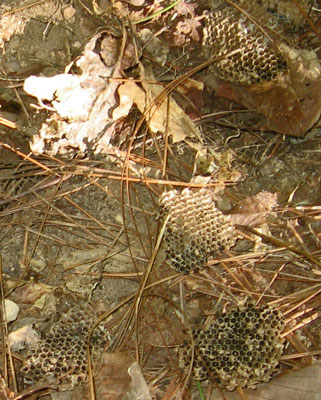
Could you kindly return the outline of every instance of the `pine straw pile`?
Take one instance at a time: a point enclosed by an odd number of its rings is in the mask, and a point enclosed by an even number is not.
[[[262,212],[262,201],[270,196],[266,193],[242,201],[229,219],[238,236],[231,247],[209,253],[208,262],[198,272],[176,273],[165,252],[170,220],[162,208],[163,220],[156,220],[162,186],[149,182],[149,188],[128,176],[126,189],[119,182],[119,175],[103,162],[75,160],[71,163],[49,159],[35,159],[19,154],[24,160],[17,162],[15,174],[2,181],[7,191],[6,207],[2,211],[3,276],[4,290],[22,308],[17,321],[9,325],[3,336],[9,336],[14,352],[29,346],[22,372],[20,360],[8,354],[16,371],[18,390],[22,392],[23,384],[42,385],[39,393],[55,393],[56,387],[86,399],[89,379],[103,399],[111,395],[104,382],[117,380],[116,371],[128,368],[134,360],[134,354],[138,354],[140,366],[152,394],[163,396],[171,392],[169,399],[184,391],[191,394],[198,390],[193,383],[200,379],[203,391],[224,393],[227,399],[230,395],[223,390],[236,389],[240,396],[251,395],[251,390],[269,390],[269,381],[278,382],[276,377],[284,372],[312,365],[319,352],[320,264],[317,251],[308,251],[307,246],[313,246],[318,238],[314,230],[320,216],[318,206],[266,209]],[[26,337],[18,330],[22,327],[31,329],[41,337],[40,342],[25,343]],[[85,360],[88,335],[92,336],[91,355],[94,370],[88,374]],[[216,188],[207,189],[218,202],[233,195],[227,187],[222,197],[215,194]],[[77,323],[69,314],[78,309],[88,310]],[[119,363],[117,355],[120,350],[131,356],[127,364]],[[109,353],[114,354],[115,371],[107,367],[110,363]],[[199,188],[191,188],[181,193],[202,193]],[[75,362],[75,354],[81,357],[81,372]],[[17,182],[23,183],[20,192],[13,192]],[[259,221],[260,229],[251,227],[250,221]],[[29,178],[29,170],[36,171],[37,178]],[[299,217],[304,231],[294,223]],[[108,338],[97,340],[102,331]],[[289,385],[295,387],[289,374]],[[102,346],[97,354],[97,343]],[[130,385],[123,390],[130,392]]]

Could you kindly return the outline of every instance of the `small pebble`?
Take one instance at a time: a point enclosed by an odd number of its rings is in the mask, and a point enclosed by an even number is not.
[[[7,322],[11,322],[15,320],[16,320],[19,310],[19,306],[11,300],[5,299],[5,306],[6,312]]]

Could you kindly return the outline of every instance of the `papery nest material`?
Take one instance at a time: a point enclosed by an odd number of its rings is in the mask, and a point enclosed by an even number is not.
[[[250,109],[262,114],[265,118],[261,125],[263,129],[297,137],[303,137],[306,133],[320,118],[321,110],[321,67],[317,57],[313,51],[293,49],[283,43],[279,48],[286,57],[288,61],[288,72],[282,74],[272,81],[255,84],[249,87],[236,85],[218,80],[213,81],[212,87],[215,87],[217,95],[224,97],[241,104]]]
[[[220,60],[213,64],[211,73],[206,79],[206,83],[216,91],[216,95],[227,98],[246,107],[264,116],[256,127],[296,137],[302,137],[319,119],[321,111],[321,67],[315,52],[306,50],[297,50],[269,36],[257,23],[253,23],[252,17],[243,10],[242,13],[233,8],[228,7],[221,10],[215,10],[205,13],[205,25],[203,39],[204,52],[208,58],[220,56]],[[231,56],[227,53],[240,50]]]

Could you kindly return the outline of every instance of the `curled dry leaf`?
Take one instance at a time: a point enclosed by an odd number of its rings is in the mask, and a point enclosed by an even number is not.
[[[253,226],[262,225],[267,222],[266,217],[271,214],[273,209],[278,205],[277,200],[277,195],[266,191],[262,191],[253,196],[250,196],[245,199],[230,211],[231,215],[230,216],[232,223],[245,226]]]
[[[217,78],[212,76],[208,83],[215,89],[218,96],[225,97],[261,114],[265,117],[262,123],[262,128],[292,136],[301,137],[316,123],[320,116],[321,110],[321,67],[316,54],[312,51],[293,49],[282,43],[279,47],[279,50],[286,59],[288,63],[288,71],[280,75],[274,80],[248,86],[243,86],[225,82]]]

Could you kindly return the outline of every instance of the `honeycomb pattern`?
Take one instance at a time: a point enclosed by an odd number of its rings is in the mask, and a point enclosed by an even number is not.
[[[281,71],[286,70],[287,66],[286,60],[275,50],[269,41],[254,24],[249,19],[236,9],[230,6],[226,6],[215,10],[204,12],[205,26],[203,32],[203,46],[206,56],[210,58],[213,57],[224,56],[233,51],[241,48],[241,52],[214,63],[212,67],[216,75],[223,80],[242,85],[250,85],[267,81],[273,80]]]
[[[244,388],[255,388],[257,383],[269,380],[272,374],[278,370],[279,361],[283,351],[283,345],[280,335],[284,327],[284,321],[282,315],[279,311],[268,305],[256,306],[252,303],[248,303],[242,306],[234,307],[226,313],[219,314],[214,323],[205,330],[197,329],[192,331],[195,347],[193,373],[196,380],[202,380],[209,379],[214,380],[221,386],[231,390],[238,386]],[[180,368],[189,367],[191,360],[191,344],[187,339],[178,349]]]
[[[224,215],[215,206],[212,192],[207,189],[203,189],[196,191],[186,188],[181,193],[175,190],[164,192],[160,198],[160,212],[161,216],[168,215],[167,229],[165,235],[166,259],[170,266],[174,268],[177,272],[181,272],[187,274],[192,271],[197,272],[206,266],[208,259],[217,253],[234,246],[237,238],[236,232],[234,227],[229,221],[229,217]]]
[[[93,324],[92,314],[87,310],[73,309],[61,317],[61,319],[54,323],[48,331],[43,334],[35,349],[29,351],[26,362],[22,366],[21,372],[26,381],[39,382],[61,383],[68,384],[72,387],[76,384],[85,381],[87,374],[87,357],[86,352],[89,329]],[[103,350],[108,340],[108,334],[100,324],[94,331],[91,340],[91,351],[93,362],[98,359]]]

